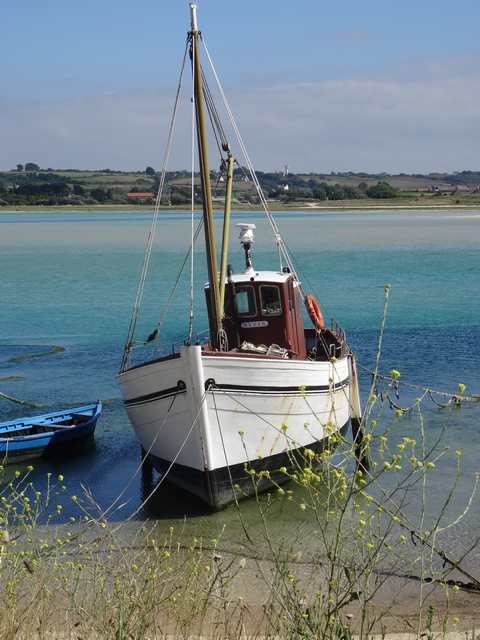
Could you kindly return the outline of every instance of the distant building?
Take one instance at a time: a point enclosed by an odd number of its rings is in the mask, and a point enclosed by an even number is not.
[[[155,194],[152,192],[130,192],[126,195],[130,198],[139,199],[143,199],[154,198]]]

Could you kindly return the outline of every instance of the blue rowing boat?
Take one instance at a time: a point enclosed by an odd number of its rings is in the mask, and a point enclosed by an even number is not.
[[[66,447],[71,444],[77,444],[93,436],[98,418],[102,410],[102,404],[99,402],[42,415],[19,419],[12,421],[0,423],[0,464],[9,464],[21,462],[42,456],[60,447]]]

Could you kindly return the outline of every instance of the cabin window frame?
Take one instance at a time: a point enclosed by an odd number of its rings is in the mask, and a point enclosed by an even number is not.
[[[235,287],[234,300],[234,307],[236,315],[240,318],[257,317],[257,302],[256,298],[255,287],[249,284],[242,285],[244,284]],[[238,289],[241,289],[241,293],[246,290],[251,292],[253,303],[253,311],[252,313],[250,307],[248,312],[239,312],[236,299],[239,292]]]
[[[262,284],[259,288],[260,308],[262,316],[267,318],[283,316],[284,312],[282,301],[281,288],[276,284]],[[263,289],[266,288],[276,289],[278,294],[278,299],[280,306],[280,310],[273,312],[264,312],[263,297]]]

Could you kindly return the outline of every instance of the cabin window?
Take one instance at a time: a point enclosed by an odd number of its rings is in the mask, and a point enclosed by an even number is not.
[[[282,307],[279,287],[275,286],[260,286],[261,305],[262,315],[267,316],[281,315],[282,311]]]
[[[235,294],[235,306],[237,315],[242,316],[256,316],[256,310],[255,295],[253,287],[248,286],[246,287],[237,287]]]

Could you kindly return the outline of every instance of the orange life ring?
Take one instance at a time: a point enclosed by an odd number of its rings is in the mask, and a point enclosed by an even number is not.
[[[310,318],[318,332],[324,328],[324,319],[318,302],[314,295],[308,294],[305,298],[305,304]]]

